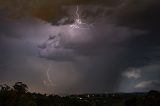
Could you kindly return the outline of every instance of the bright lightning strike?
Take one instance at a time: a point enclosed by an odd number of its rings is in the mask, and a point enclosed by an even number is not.
[[[93,26],[86,23],[83,23],[78,12],[79,10],[78,4],[77,6],[76,13],[76,17],[75,22],[71,25],[70,26],[71,28],[76,29],[90,29],[90,27]]]

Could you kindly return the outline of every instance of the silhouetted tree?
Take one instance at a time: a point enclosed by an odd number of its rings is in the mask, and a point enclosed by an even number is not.
[[[7,91],[11,90],[11,87],[5,84],[4,85],[0,85],[0,90],[3,91]]]
[[[15,85],[13,87],[16,92],[21,93],[26,93],[28,90],[28,86],[25,84],[21,82],[19,82],[15,83]]]
[[[11,87],[5,84],[4,85],[0,85],[0,106],[160,106],[160,92],[156,91],[153,91],[153,90],[147,93],[139,93],[119,94],[106,94],[100,95],[102,94],[78,95],[72,95],[63,97],[56,95],[51,95],[36,93],[32,93],[28,92],[28,88],[27,85],[21,82],[17,82],[13,87]]]
[[[148,92],[147,96],[145,98],[144,102],[144,106],[160,106],[160,92],[154,90],[150,90],[152,91]]]

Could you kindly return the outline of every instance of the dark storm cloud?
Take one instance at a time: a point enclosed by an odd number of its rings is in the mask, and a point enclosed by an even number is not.
[[[126,27],[118,26],[110,24],[104,23],[100,23],[103,25],[99,26],[95,26],[92,30],[92,28],[90,29],[92,33],[90,33],[90,35],[83,33],[84,38],[85,40],[87,36],[91,36],[89,35],[93,36],[86,41],[88,42],[84,42],[79,39],[78,38],[79,42],[71,42],[73,41],[68,42],[66,41],[70,38],[67,38],[63,41],[64,45],[59,44],[60,40],[59,39],[58,46],[50,46],[52,45],[52,43],[55,45],[57,40],[54,41],[55,37],[54,39],[49,39],[49,41],[45,42],[45,48],[49,48],[47,54],[42,54],[42,56],[48,59],[52,59],[53,61],[57,61],[57,59],[62,61],[66,61],[66,57],[74,58],[83,57],[92,60],[87,63],[84,62],[83,67],[87,67],[87,69],[84,68],[83,70],[87,70],[86,72],[82,71],[80,72],[84,74],[85,74],[84,81],[78,83],[77,87],[83,91],[84,92],[103,92],[107,91],[110,92],[118,90],[118,87],[121,81],[121,74],[126,68],[131,67],[135,67],[142,66],[144,65],[143,61],[145,61],[141,54],[140,54],[143,50],[139,52],[137,50],[141,48],[134,49],[136,50],[131,52],[132,48],[130,48],[130,45],[136,43],[133,39],[135,39],[138,37],[145,36],[143,35],[149,34],[145,31],[139,30]],[[69,49],[73,51],[69,55],[67,51]],[[60,36],[64,37],[62,36],[67,36],[67,33],[63,33],[65,34]],[[76,36],[75,34],[75,39],[72,40],[77,40]],[[59,47],[61,50],[63,51],[59,51]],[[112,80],[115,83],[111,83]],[[79,31],[83,32],[84,30]],[[57,55],[58,52],[58,57]]]
[[[108,26],[110,27],[104,26],[99,27],[103,30],[103,27],[107,29],[112,29],[103,31],[97,28],[93,35],[93,37],[95,33],[95,42],[92,38],[93,43],[89,42],[88,44],[82,44],[84,45],[76,50],[80,53],[82,53],[90,55],[94,54],[96,52],[101,52],[102,57],[95,55],[97,56],[95,60],[96,61],[98,61],[89,66],[94,68],[88,68],[94,72],[90,73],[89,71],[88,76],[85,80],[86,84],[85,86],[91,89],[99,89],[99,91],[101,91],[108,88],[108,91],[113,90],[115,90],[119,85],[121,80],[121,76],[120,76],[123,71],[130,67],[142,67],[149,64],[154,63],[159,63],[159,48],[160,44],[159,41],[159,32],[155,29],[159,28],[157,23],[159,23],[158,16],[159,11],[158,7],[158,3],[159,2],[147,0],[149,1],[134,1],[130,0],[132,1],[123,1],[121,5],[115,9],[113,13],[108,19],[112,18],[114,19],[110,21],[117,25],[113,27],[112,28],[112,24]],[[119,56],[112,57],[112,54],[119,52],[118,48],[121,48],[123,53],[118,55]],[[108,59],[111,56],[113,61],[115,57],[116,62],[112,62]],[[107,65],[108,61],[113,65]],[[147,33],[141,33],[141,29],[143,31]],[[133,28],[138,29],[137,31],[133,30]],[[110,54],[106,54],[109,50]],[[103,35],[105,36],[100,37],[98,36]],[[112,80],[114,83],[110,84]],[[126,38],[130,38],[125,41]],[[120,35],[125,35],[123,39],[123,36]],[[141,36],[139,36],[135,35],[137,34]],[[113,49],[108,49],[108,48],[112,48]],[[113,33],[116,32],[118,33]],[[132,37],[130,36],[133,35]],[[112,37],[107,37],[110,36]],[[95,66],[97,67],[92,67]],[[105,71],[108,70],[110,71]]]
[[[13,15],[7,17],[11,18],[12,20],[7,20],[5,15],[1,15],[0,36],[11,37],[7,43],[4,39],[0,46],[1,48],[1,64],[0,69],[3,74],[2,75],[6,80],[5,75],[10,77],[9,73],[5,74],[4,70],[12,69],[19,74],[14,74],[11,79],[17,80],[16,76],[23,75],[19,70],[22,69],[11,62],[11,60],[18,63],[22,63],[22,61],[18,55],[20,54],[27,57],[22,58],[25,60],[28,58],[35,64],[29,69],[27,68],[24,70],[26,74],[28,69],[31,73],[27,76],[31,75],[33,80],[35,79],[36,72],[32,70],[46,70],[47,65],[43,67],[43,61],[48,61],[44,64],[60,64],[64,62],[66,65],[61,65],[57,68],[52,67],[51,69],[56,70],[55,74],[52,70],[53,79],[58,86],[52,89],[62,93],[89,92],[109,92],[118,91],[123,79],[122,73],[129,68],[138,68],[146,66],[150,64],[159,64],[160,55],[160,45],[159,40],[160,38],[158,28],[159,30],[159,1],[155,0],[124,0],[118,1],[113,0],[83,1],[78,1],[81,5],[83,20],[85,19],[91,23],[93,22],[95,26],[85,33],[82,31],[74,31],[79,34],[78,37],[70,38],[68,33],[65,32],[67,26],[70,22],[66,24],[65,22],[69,19],[64,20],[59,26],[54,25],[59,20],[64,19],[69,17],[68,11],[70,12],[75,4],[73,0],[69,2],[65,0],[62,2],[54,2],[49,0],[37,2],[33,0],[32,2],[20,1],[16,1],[15,4],[6,0],[2,8],[5,9],[9,5],[10,7],[6,14],[9,10]],[[16,38],[16,37],[33,41],[35,45],[25,46],[29,43],[23,45],[18,50],[17,45],[21,45],[14,42],[15,46],[10,46],[6,48],[12,38]],[[154,79],[149,79],[149,77],[145,77],[144,80],[139,80],[135,85],[139,83],[142,85],[147,83],[150,88],[154,88],[154,84],[159,87],[158,78]],[[22,17],[24,16],[33,16],[42,19],[37,22],[37,19],[13,21],[13,18]],[[68,67],[68,63],[74,64],[75,70],[77,71],[65,71]],[[34,82],[38,82],[37,87],[41,84],[38,80],[43,80],[45,76],[39,73],[41,77]],[[61,41],[64,43],[55,42],[60,33],[62,35],[62,39],[57,41]],[[19,6],[15,7],[16,3],[22,4],[26,4],[25,8]],[[55,34],[56,38],[50,36],[59,29],[61,30]],[[27,52],[19,52],[24,50],[24,46],[29,49]],[[5,69],[5,65],[9,63],[11,68]],[[28,67],[32,65],[25,61],[23,61],[28,64],[22,67]],[[43,23],[43,19],[53,24]],[[84,76],[80,78],[73,77],[79,75]],[[39,58],[37,52],[39,48],[40,50]],[[65,92],[64,88],[71,88]],[[61,72],[59,67],[64,67]],[[66,72],[72,73],[69,76]],[[50,27],[52,31],[48,33]],[[28,57],[28,53],[33,56]],[[65,75],[72,79],[67,79]],[[9,53],[5,58],[3,56]],[[30,79],[24,78],[25,81]],[[6,57],[10,55],[14,57]],[[66,80],[66,84],[62,83]],[[41,66],[42,69],[37,68]],[[16,9],[11,11],[12,8]],[[69,5],[72,5],[70,9]],[[35,55],[36,59],[33,59]],[[72,70],[74,69],[70,68],[68,69]],[[137,88],[131,90],[136,90]],[[28,48],[33,47],[32,49]],[[63,77],[56,77],[61,76]],[[149,82],[142,82],[147,81]]]
[[[122,25],[126,25],[132,27],[142,28],[142,29],[146,28],[150,30],[152,29],[153,30],[159,29],[159,25],[160,21],[159,22],[160,15],[158,14],[160,11],[160,6],[159,8],[160,2],[157,0],[123,0],[122,5],[120,5],[117,9],[116,8],[114,13],[113,16],[117,21],[119,23]]]

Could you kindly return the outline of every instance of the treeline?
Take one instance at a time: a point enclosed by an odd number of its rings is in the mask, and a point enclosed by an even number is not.
[[[153,91],[153,90],[147,93],[122,93],[102,94],[94,94],[74,95],[66,96],[62,97],[57,95],[49,95],[36,93],[32,93],[28,92],[28,86],[25,84],[21,82],[16,82],[13,87],[11,87],[5,84],[4,85],[0,85],[0,106],[160,106],[160,92],[156,91]]]

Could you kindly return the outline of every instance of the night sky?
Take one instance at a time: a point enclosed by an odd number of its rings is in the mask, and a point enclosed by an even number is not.
[[[160,90],[160,9],[160,0],[0,0],[0,84],[7,84],[12,85],[16,82],[20,81],[27,84],[30,92],[36,92],[52,94],[70,94],[93,93],[124,92],[141,92],[148,91],[152,89],[156,90]],[[78,14],[81,22],[76,22],[77,16],[76,12],[78,6]],[[73,25],[78,25],[78,27],[70,27]]]

